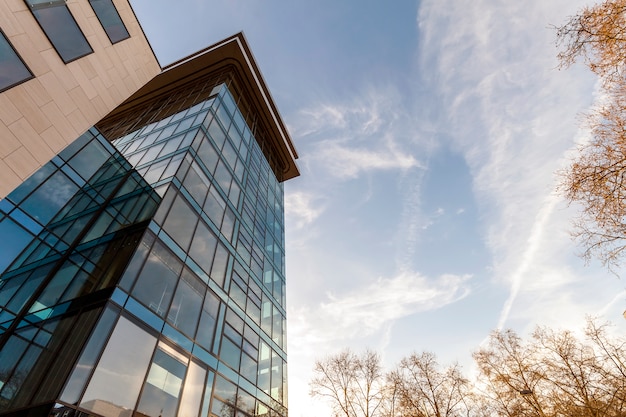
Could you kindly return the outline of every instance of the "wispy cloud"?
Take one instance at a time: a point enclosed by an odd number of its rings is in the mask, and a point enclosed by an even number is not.
[[[290,226],[300,229],[312,223],[324,212],[326,205],[325,199],[316,195],[302,191],[296,191],[287,194],[285,198],[285,215],[291,219]]]
[[[407,170],[413,168],[422,168],[422,166],[416,158],[399,150],[395,144],[391,136],[387,134],[386,138],[380,138],[382,143],[374,148],[369,148],[354,146],[350,144],[343,144],[339,142],[326,141],[319,144],[318,151],[314,158],[324,162],[327,166],[330,173],[340,179],[345,180],[357,178],[362,172],[392,170]]]
[[[409,145],[416,140],[416,133],[412,125],[413,121],[402,104],[399,93],[393,88],[367,88],[365,92],[347,99],[323,101],[299,112],[296,122],[290,127],[293,133],[304,145],[306,150],[303,154],[304,163],[309,167],[314,164],[316,170],[330,175],[339,180],[349,180],[357,178],[366,172],[395,170],[404,171],[414,168],[424,168]]]
[[[550,23],[558,24],[566,17],[569,9],[573,13],[579,5],[569,1],[516,3],[480,0],[462,9],[451,7],[451,1],[428,1],[423,3],[418,20],[426,41],[421,57],[426,72],[436,81],[435,92],[448,112],[441,115],[438,125],[442,126],[456,148],[462,151],[473,175],[473,185],[485,223],[485,242],[491,251],[493,259],[493,280],[509,287],[509,296],[499,313],[498,326],[506,326],[522,293],[553,290],[577,280],[575,272],[558,267],[567,261],[567,251],[572,249],[562,212],[558,212],[560,198],[553,193],[555,182],[554,173],[579,134],[576,115],[588,106],[594,81],[578,72],[559,72],[555,70],[554,33],[547,28]],[[541,313],[529,306],[539,306],[541,300],[536,297],[523,299],[528,320],[539,320]]]
[[[417,312],[430,310],[439,308],[465,297],[470,291],[466,281],[472,276],[443,275],[432,281],[416,272],[404,272],[393,278],[380,278],[369,285],[358,289],[354,292],[343,297],[329,295],[329,301],[321,304],[321,311],[333,324],[341,329],[341,335],[353,336],[357,334],[366,335],[379,330],[387,323]]]
[[[328,294],[327,299],[315,307],[310,305],[306,307],[296,308],[290,312],[290,334],[302,341],[295,343],[304,348],[305,344],[315,349],[315,343],[341,346],[356,338],[364,338],[384,330],[386,326],[396,320],[416,313],[440,308],[466,297],[470,291],[469,281],[471,276],[446,274],[432,280],[416,272],[404,272],[392,278],[379,278],[367,285],[355,288],[346,294]]]

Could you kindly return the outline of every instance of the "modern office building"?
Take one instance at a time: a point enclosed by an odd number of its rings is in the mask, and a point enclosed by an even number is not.
[[[298,156],[242,33],[163,68],[159,66],[127,0],[8,0],[0,6],[0,255],[0,415],[31,416],[215,416],[285,416],[287,412],[285,309],[284,181],[299,175],[295,162]]]

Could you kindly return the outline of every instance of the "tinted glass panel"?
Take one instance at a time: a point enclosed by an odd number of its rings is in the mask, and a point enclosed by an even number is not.
[[[170,303],[176,284],[178,276],[182,268],[181,262],[168,250],[162,244],[157,243],[154,247],[146,262],[133,290],[132,295],[141,301],[160,316],[164,317]]]
[[[103,145],[96,141],[92,141],[89,145],[84,148],[72,158],[70,162],[73,169],[85,180],[89,180],[94,173],[98,170],[111,155],[104,147]]]
[[[10,219],[6,218],[0,222],[0,236],[3,236],[0,240],[0,272],[4,271],[4,270],[26,246],[34,237]]]
[[[213,339],[220,302],[219,298],[210,290],[208,290],[206,296],[203,307],[200,322],[196,338],[197,343],[209,349],[213,343]]]
[[[42,224],[46,224],[70,199],[80,188],[74,182],[61,171],[58,171],[49,178],[32,194],[22,203],[22,209],[28,213]]]
[[[187,250],[198,219],[196,215],[181,196],[179,195],[172,206],[164,225],[163,229],[180,245],[183,250]]]
[[[28,79],[32,78],[32,74],[14,50],[2,32],[0,32],[0,91],[10,87]]]
[[[125,409],[133,409],[134,407],[156,343],[156,339],[123,317],[119,321],[115,329],[84,395],[80,406],[99,414],[110,415],[116,410],[120,415]]]
[[[70,377],[61,397],[65,402],[72,403],[77,402],[96,361],[113,325],[114,321],[117,317],[117,313],[110,308],[106,310],[92,334],[73,372]]]
[[[171,356],[159,348],[155,353],[152,365],[151,365],[138,408],[138,415],[155,417],[175,415],[186,370],[185,364],[181,363],[179,359]]]
[[[189,367],[184,386],[183,394],[180,407],[178,414],[179,417],[197,417],[202,396],[206,371],[198,365],[192,362]]]
[[[90,3],[95,13],[112,43],[116,43],[129,37],[129,34],[111,0],[89,0]]]
[[[26,0],[31,7],[31,11],[52,44],[62,59],[67,63],[93,52],[85,37],[67,7],[63,3],[55,2],[36,4],[40,1]]]
[[[187,270],[184,271],[179,281],[175,295],[167,318],[173,325],[188,335],[193,336],[196,328],[204,294],[203,284]]]
[[[200,221],[196,230],[189,253],[191,256],[205,272],[210,273],[214,254],[217,242],[217,238],[215,236],[204,223],[205,222]]]

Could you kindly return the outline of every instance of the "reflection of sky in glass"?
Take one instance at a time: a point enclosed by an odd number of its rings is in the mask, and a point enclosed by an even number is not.
[[[154,363],[151,368],[146,382],[151,384],[169,394],[176,397],[178,396],[182,383],[182,379],[179,377],[169,372],[158,364]]]
[[[214,254],[217,242],[217,238],[201,220],[197,227],[189,252],[189,254],[196,262],[201,267],[208,273],[210,273]]]
[[[179,416],[193,416],[197,415],[201,400],[202,400],[202,393],[204,386],[204,380],[207,372],[201,367],[193,362],[191,362],[189,368],[185,381],[185,385],[179,411]]]
[[[78,190],[78,186],[63,173],[61,171],[57,171],[32,194],[25,200],[21,207],[29,214],[43,224],[46,224],[67,202]]]
[[[12,201],[16,204],[19,204],[28,194],[51,174],[55,170],[55,166],[51,163],[47,163],[32,175],[18,187],[9,194],[6,198]]]
[[[34,237],[9,218],[5,218],[0,224],[0,272],[2,272],[25,247],[31,240]]]
[[[89,180],[91,177],[111,155],[98,141],[92,141],[89,146],[84,147],[82,150],[71,159],[70,163],[73,169],[85,180]]]
[[[171,208],[163,228],[184,250],[188,249],[191,239],[192,234],[195,228],[198,219],[196,215],[181,196],[178,196]]]
[[[121,317],[102,356],[81,403],[82,407],[89,408],[94,400],[108,401],[120,407],[134,408],[145,375],[150,361],[151,356],[156,344],[156,339],[126,319]]]

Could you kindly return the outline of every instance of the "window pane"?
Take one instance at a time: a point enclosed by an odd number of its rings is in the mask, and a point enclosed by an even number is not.
[[[26,80],[32,78],[32,74],[14,50],[2,32],[0,32],[0,91]]]
[[[128,38],[129,34],[111,0],[89,0],[90,3],[95,13],[112,43],[115,43]]]
[[[193,163],[186,176],[183,182],[184,186],[198,204],[202,206],[209,188],[210,182],[209,180],[197,164]]]
[[[222,399],[233,404],[237,403],[236,402],[236,397],[237,391],[236,386],[232,383],[219,375],[216,377],[216,381],[214,390],[214,394],[218,396]]]
[[[192,258],[203,270],[209,274],[211,273],[211,267],[217,242],[217,238],[202,221],[200,221],[196,230],[189,253]]]
[[[85,180],[89,180],[94,173],[104,164],[111,155],[99,141],[92,141],[72,158],[69,163],[74,170]]]
[[[198,219],[196,215],[185,201],[183,197],[179,195],[176,199],[164,223],[163,228],[168,234],[185,252],[188,248]]]
[[[97,414],[110,415],[114,409],[119,410],[120,414],[125,409],[133,409],[136,402],[157,340],[122,316],[115,329],[84,395],[80,406]]]
[[[210,290],[207,290],[206,296],[203,307],[201,318],[196,337],[196,342],[201,345],[210,350],[213,343],[213,339],[217,318],[220,302],[219,298]]]
[[[228,251],[221,243],[218,243],[210,276],[215,282],[221,286],[223,286],[229,256]]]
[[[33,236],[9,218],[5,217],[0,223],[0,236],[2,237],[0,240],[0,272],[4,271],[16,257],[27,245],[33,238]]]
[[[93,332],[81,356],[70,377],[61,397],[65,401],[69,403],[76,403],[93,368],[103,346],[117,317],[117,313],[109,307],[104,313],[97,326]]]
[[[66,5],[53,2],[50,4],[41,4],[37,5],[38,1],[26,0],[31,7],[31,11],[52,44],[65,63],[69,62],[93,52],[85,37],[70,12]]]
[[[168,321],[184,333],[193,337],[196,328],[204,294],[204,285],[186,269],[185,269],[179,282],[168,316]]]
[[[241,351],[236,345],[227,338],[223,338],[220,353],[220,360],[231,367],[236,371],[239,370]]]
[[[36,219],[42,224],[47,224],[70,199],[78,190],[79,188],[72,180],[61,171],[58,171],[50,177],[32,194],[22,203],[22,209]]]
[[[198,414],[204,386],[204,382],[206,374],[206,370],[191,361],[189,368],[185,381],[185,382],[181,404],[178,414],[179,417],[196,417]]]
[[[184,377],[187,367],[176,358],[168,354],[159,348],[156,352],[146,381],[139,405],[137,409],[137,414],[154,417],[163,416],[174,416],[176,411]]]
[[[157,242],[147,260],[132,292],[133,296],[146,305],[160,316],[164,317],[170,303],[177,280],[177,278],[182,268],[181,262],[168,250],[159,242]]]

